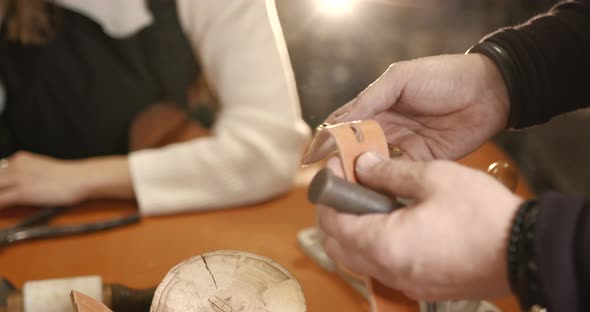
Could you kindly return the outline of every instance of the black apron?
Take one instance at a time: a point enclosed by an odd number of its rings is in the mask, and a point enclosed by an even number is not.
[[[55,157],[68,159],[128,153],[128,131],[133,118],[150,105],[162,100],[169,100],[186,107],[187,90],[197,77],[198,69],[190,44],[181,28],[177,12],[175,0],[147,0],[154,19],[153,23],[132,36],[121,39],[114,39],[105,34],[100,25],[87,17],[66,9],[62,9],[61,23],[56,36],[41,46],[24,46],[17,42],[7,40],[3,26],[0,42],[0,78],[6,90],[6,103],[5,110],[0,117],[0,157],[8,156],[18,150],[26,150]]]

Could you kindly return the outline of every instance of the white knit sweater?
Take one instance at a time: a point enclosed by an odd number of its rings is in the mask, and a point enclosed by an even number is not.
[[[148,215],[230,207],[262,201],[286,191],[292,186],[303,148],[309,136],[309,130],[302,120],[291,67],[273,0],[177,0],[179,15],[183,27],[203,68],[205,75],[219,97],[222,107],[215,124],[212,137],[171,145],[164,148],[140,151],[130,154],[129,159],[134,188],[141,212]],[[151,13],[146,9],[144,0],[55,0],[64,6],[82,13],[96,20],[112,36],[127,36],[151,23]]]

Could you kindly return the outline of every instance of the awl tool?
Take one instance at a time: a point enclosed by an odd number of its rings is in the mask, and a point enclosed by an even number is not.
[[[345,213],[357,214],[358,215],[372,213],[389,213],[396,209],[403,207],[404,205],[390,197],[357,184],[349,182],[334,175],[329,169],[324,168],[315,175],[308,189],[308,197],[309,201],[315,204],[322,204],[333,208]]]

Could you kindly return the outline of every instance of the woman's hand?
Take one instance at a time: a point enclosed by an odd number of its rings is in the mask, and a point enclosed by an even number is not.
[[[319,207],[320,225],[326,234],[326,250],[333,259],[354,271],[372,276],[390,287],[403,291],[407,296],[420,300],[473,299],[488,298],[508,294],[509,288],[506,263],[508,240],[511,223],[518,207],[522,200],[493,178],[485,173],[446,161],[417,162],[405,160],[380,159],[374,154],[364,154],[358,159],[356,172],[360,182],[372,189],[381,190],[392,195],[415,199],[414,203],[388,214],[372,214],[360,216],[340,213],[328,207]],[[336,158],[329,161],[329,167],[337,174],[342,174]]]
[[[441,159],[457,159],[476,149],[494,135],[506,127],[509,113],[509,103],[507,91],[503,79],[494,64],[483,55],[475,54],[465,55],[445,55],[418,59],[394,64],[386,72],[355,99],[332,114],[326,121],[332,123],[373,118],[379,122],[386,134],[388,142],[401,147],[409,158],[416,160]]]
[[[7,165],[0,169],[0,208],[18,205],[51,206],[75,204],[87,199],[102,197],[129,198],[133,197],[133,191],[125,157],[107,157],[83,160],[62,160],[28,152],[20,151],[7,159]]]

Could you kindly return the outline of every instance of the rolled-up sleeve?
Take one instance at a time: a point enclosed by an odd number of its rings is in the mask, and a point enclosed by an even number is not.
[[[303,148],[309,137],[309,129],[302,120],[293,76],[286,48],[273,1],[257,0],[177,0],[179,15],[183,26],[203,67],[206,78],[218,95],[222,107],[215,124],[212,136],[157,149],[134,152],[130,156],[130,168],[136,194],[142,213],[147,215],[179,212],[191,210],[223,208],[263,201],[290,189],[299,166],[299,162]]]

